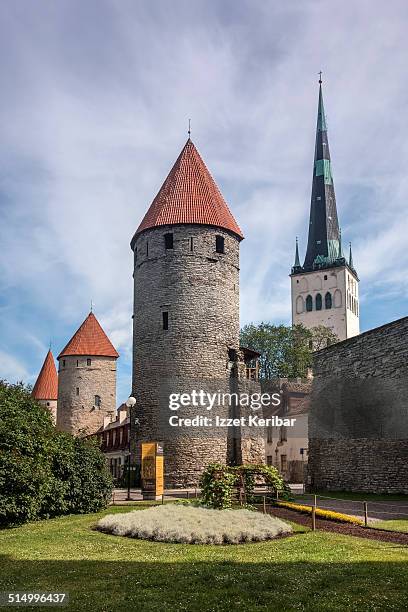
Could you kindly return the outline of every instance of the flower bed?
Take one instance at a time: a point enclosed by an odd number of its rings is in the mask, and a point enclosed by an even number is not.
[[[354,524],[357,525],[362,525],[365,523],[356,517],[348,515],[333,511],[322,509],[324,508],[316,508],[316,517],[319,517],[323,519]],[[312,514],[312,507],[310,506],[303,505],[290,502],[282,502],[279,501],[275,502],[275,506],[286,508],[308,514]]]
[[[169,542],[199,544],[236,544],[267,540],[293,532],[291,526],[278,518],[244,509],[236,510],[216,510],[188,505],[166,504],[132,512],[108,515],[99,521],[96,526],[98,530],[109,534],[163,542]]]

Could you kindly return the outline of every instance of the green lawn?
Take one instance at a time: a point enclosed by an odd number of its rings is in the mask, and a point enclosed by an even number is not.
[[[408,598],[408,547],[327,533],[298,530],[292,537],[269,542],[232,546],[174,545],[128,539],[103,534],[90,529],[98,518],[107,513],[128,511],[132,508],[116,507],[97,515],[73,516],[39,522],[0,532],[0,591],[16,590],[69,591],[72,603],[64,610],[115,612],[141,610],[178,610],[229,611],[233,609],[278,611],[364,611],[405,610]]]
[[[321,492],[316,492],[317,496],[321,495],[323,497],[340,499],[362,501],[370,501],[374,502],[381,501],[381,502],[386,501],[390,502],[397,501],[404,501],[408,502],[408,495],[400,494],[377,494],[361,492],[355,492],[335,491],[333,492],[323,491]],[[313,494],[300,494],[295,495],[296,498],[300,498],[305,497],[305,500],[313,498]]]
[[[401,532],[408,533],[408,520],[404,519],[394,520],[377,521],[370,525],[371,526],[377,529],[382,529]]]

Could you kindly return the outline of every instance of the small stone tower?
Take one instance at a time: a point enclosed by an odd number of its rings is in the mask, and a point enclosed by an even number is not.
[[[56,423],[58,388],[58,377],[52,352],[49,349],[40,372],[32,391],[32,396],[44,406],[48,408],[51,413],[54,424]]]
[[[293,324],[302,323],[305,327],[310,328],[322,325],[329,328],[342,340],[359,334],[359,301],[358,286],[359,280],[353,263],[351,244],[348,261],[343,255],[334,188],[321,83],[320,79],[315,152],[308,240],[307,250],[303,266],[300,263],[298,245],[296,240],[295,262],[291,274],[292,316]]]
[[[232,451],[227,439],[227,434],[215,438],[192,435],[186,438],[163,438],[158,426],[161,417],[159,391],[162,382],[174,380],[216,381],[220,385],[228,386],[232,368],[236,368],[239,357],[239,247],[243,236],[227,205],[192,141],[188,139],[178,158],[134,235],[131,244],[134,255],[134,275],[133,393],[137,401],[135,414],[140,422],[137,442],[143,440],[160,441],[164,444],[166,486],[184,486],[196,484],[204,467],[211,461],[229,462]]]
[[[114,416],[116,409],[116,361],[118,354],[92,312],[91,312],[65,347],[58,356],[59,365],[58,388],[57,428],[74,435],[95,433],[103,424],[105,416]]]

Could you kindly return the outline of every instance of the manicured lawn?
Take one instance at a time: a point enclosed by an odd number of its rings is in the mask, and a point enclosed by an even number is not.
[[[72,516],[40,522],[0,532],[0,591],[16,590],[69,591],[72,603],[64,610],[86,611],[193,610],[216,611],[237,609],[246,610],[349,611],[405,610],[408,594],[408,548],[324,532],[304,532],[300,529],[291,537],[268,542],[227,546],[178,545],[135,540],[102,534],[91,529],[98,517],[108,513],[128,511],[133,508],[116,507],[97,515]]]
[[[400,519],[402,520],[388,520],[376,522],[369,526],[374,527],[378,529],[382,529],[403,532],[408,534],[408,520]]]
[[[316,492],[317,496],[321,495],[323,497],[345,499],[345,500],[370,501],[374,502],[381,501],[387,501],[391,503],[393,501],[403,501],[408,502],[408,495],[386,494],[376,494],[361,492],[351,492],[337,491],[331,492],[324,491],[320,492]],[[299,498],[311,499],[314,494],[296,494],[295,497],[301,499]]]

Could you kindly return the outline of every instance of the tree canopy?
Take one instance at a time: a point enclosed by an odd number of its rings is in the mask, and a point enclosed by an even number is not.
[[[88,440],[80,439],[58,431],[54,428],[49,411],[32,398],[30,391],[21,384],[13,385],[0,381],[0,526],[22,523],[31,520],[70,513],[82,513],[96,511],[106,506],[111,494],[112,484],[104,456],[94,443]]]
[[[240,341],[242,345],[260,353],[259,363],[261,379],[286,378],[306,377],[308,368],[312,366],[312,350],[318,350],[338,341],[338,337],[328,328],[321,325],[309,330],[301,324],[291,326],[279,325],[263,322],[259,324],[248,324],[241,329]]]

